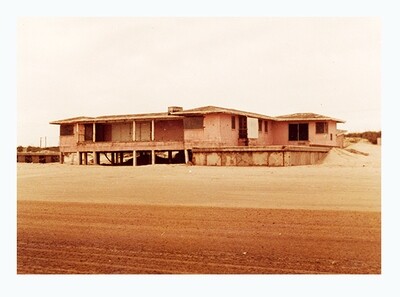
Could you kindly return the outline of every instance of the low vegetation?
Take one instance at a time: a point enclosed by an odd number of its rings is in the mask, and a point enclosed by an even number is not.
[[[37,152],[46,151],[59,152],[59,148],[58,146],[54,147],[47,147],[45,148],[33,146],[22,147],[24,146],[18,146],[17,148],[17,152]]]
[[[366,139],[373,144],[377,144],[377,139],[380,138],[381,138],[381,131],[365,131],[367,132],[355,133],[347,133],[345,136],[349,138],[359,138]]]

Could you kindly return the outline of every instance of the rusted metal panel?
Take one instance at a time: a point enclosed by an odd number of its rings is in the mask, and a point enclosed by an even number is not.
[[[183,141],[184,139],[183,121],[181,120],[159,120],[155,121],[155,141],[164,141],[162,142],[171,141]]]

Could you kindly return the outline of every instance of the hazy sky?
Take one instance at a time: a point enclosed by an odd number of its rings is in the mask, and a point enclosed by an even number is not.
[[[214,18],[182,18],[112,17],[100,18],[60,17],[46,18],[18,18],[17,27],[17,145],[39,145],[40,137],[47,137],[47,145],[58,145],[58,126],[50,125],[50,121],[79,116],[93,116],[167,111],[167,106],[178,105],[186,109],[208,105],[213,105],[260,113],[273,116],[299,112],[314,112],[342,119],[347,122],[337,127],[350,131],[381,130],[381,88],[380,67],[381,27],[379,18],[326,17],[314,18],[270,18],[266,17]]]

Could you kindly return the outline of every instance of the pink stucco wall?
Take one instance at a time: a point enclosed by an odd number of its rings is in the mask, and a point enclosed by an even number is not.
[[[204,128],[200,129],[185,129],[184,132],[185,145],[187,148],[194,147],[217,147],[222,145],[223,143],[220,131],[221,127],[220,118],[219,114],[211,114],[209,115],[205,115],[203,125]]]
[[[221,141],[224,145],[229,146],[237,146],[238,144],[239,132],[239,123],[238,116],[235,116],[235,129],[232,129],[232,115],[226,114],[218,114],[220,115],[215,115],[219,117],[220,127]]]
[[[328,134],[316,134],[316,125],[314,121],[310,122],[302,121],[304,122],[290,122],[293,123],[309,123],[309,139],[308,144],[313,145],[323,145],[336,146],[337,143],[336,138],[337,129],[336,126],[336,122],[330,121],[328,123]],[[272,122],[273,136],[273,145],[295,145],[304,143],[304,141],[288,141],[288,128],[289,122]],[[332,135],[332,141],[331,138],[331,133]]]
[[[309,131],[310,131],[309,135],[311,143],[314,144],[325,145],[336,146],[337,142],[336,137],[337,131],[336,126],[336,122],[330,121],[328,123],[328,133],[324,134],[316,134],[316,123],[314,122],[309,123]]]
[[[272,121],[267,121],[268,123],[268,130],[266,133],[265,128],[265,120],[262,120],[262,130],[260,131],[258,131],[258,138],[256,139],[251,139],[249,143],[249,146],[264,146],[271,145],[273,144],[273,140],[272,127],[271,125]]]
[[[186,147],[210,147],[233,146],[238,146],[239,130],[239,120],[238,116],[235,116],[235,123],[236,121],[235,129],[232,129],[231,115],[227,114],[210,114],[204,116],[204,129],[185,129],[184,134]],[[268,132],[265,132],[264,122],[263,124],[262,131],[258,131],[258,138],[252,139],[249,143],[250,146],[264,146],[273,144],[273,132],[272,121],[269,121]]]
[[[231,122],[231,115],[227,114],[217,114],[209,119],[217,123],[219,120],[220,127],[221,143],[226,146],[238,146],[239,130],[239,117],[235,115],[236,125],[235,129],[232,129]],[[272,132],[271,121],[268,121],[268,132],[265,132],[264,119],[262,125],[262,130],[258,132],[258,138],[254,138],[249,141],[249,146],[264,146],[273,144]]]

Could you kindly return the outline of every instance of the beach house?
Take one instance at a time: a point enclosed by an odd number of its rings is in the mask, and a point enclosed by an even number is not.
[[[339,137],[338,123],[344,123],[343,120],[312,113],[300,113],[275,117],[249,112],[213,106],[208,106],[185,110],[181,107],[170,106],[166,112],[141,114],[103,116],[95,117],[78,117],[54,121],[49,124],[60,125],[60,160],[62,164],[67,156],[71,163],[81,164],[128,165],[169,164],[188,163],[196,165],[249,166],[253,165],[276,166],[286,166],[314,164],[324,157],[330,148],[340,146],[344,138]]]

